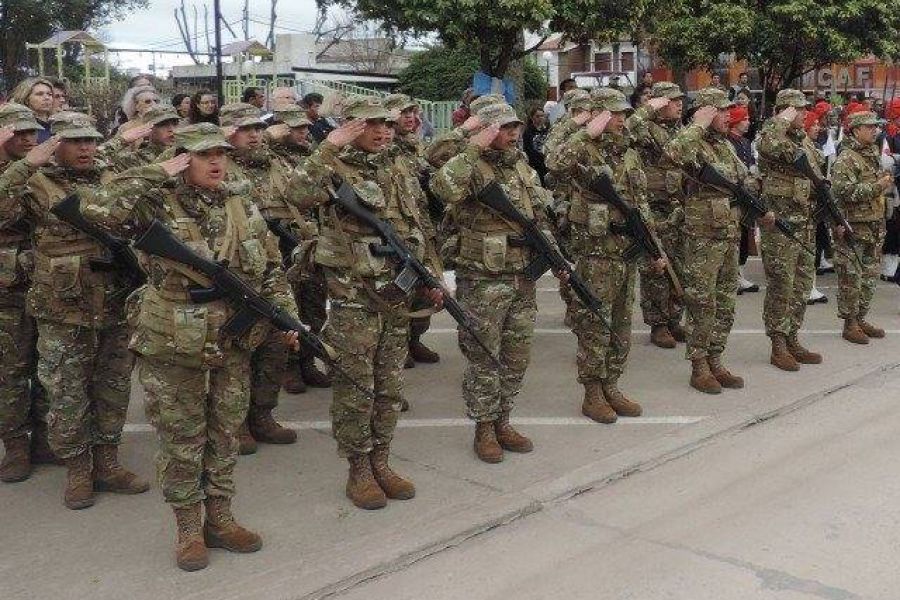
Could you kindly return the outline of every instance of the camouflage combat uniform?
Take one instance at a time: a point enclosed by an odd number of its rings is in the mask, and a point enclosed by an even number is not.
[[[731,193],[697,182],[696,177],[703,163],[709,163],[730,181],[743,183],[749,172],[725,135],[692,123],[681,129],[665,148],[666,157],[683,171],[688,181],[689,192],[684,199],[683,283],[689,324],[686,352],[686,359],[693,361],[694,377],[707,380],[720,362],[734,319],[738,270],[738,243],[740,236],[740,209],[731,205]],[[724,92],[715,88],[699,90],[694,100],[694,106],[714,106],[720,110],[732,106]],[[714,384],[712,393],[720,392],[722,388]],[[738,387],[744,383],[735,381],[733,387]]]
[[[615,420],[615,413],[637,417],[641,411],[635,404],[627,410],[619,400],[618,381],[624,370],[630,347],[632,312],[637,265],[624,259],[623,254],[634,242],[625,232],[614,228],[623,226],[624,218],[620,211],[591,189],[592,177],[600,171],[608,172],[621,196],[640,210],[648,222],[652,223],[647,198],[647,183],[638,151],[629,147],[627,132],[604,131],[598,138],[592,138],[586,129],[581,129],[559,146],[556,161],[560,176],[570,178],[574,183],[568,217],[571,224],[572,245],[576,259],[575,271],[582,278],[602,304],[603,321],[578,300],[570,305],[574,333],[578,339],[577,367],[579,382],[587,389],[583,413],[601,422]],[[623,113],[632,109],[622,93],[612,89],[600,88],[591,93],[597,112]],[[607,403],[615,409],[611,412],[606,409]]]
[[[500,183],[514,205],[529,218],[536,219],[546,229],[545,211],[550,201],[549,193],[541,187],[538,176],[516,148],[504,151],[470,145],[462,153],[453,158],[437,172],[433,180],[433,190],[458,215],[459,241],[455,252],[457,269],[457,299],[475,318],[477,332],[502,365],[499,369],[485,356],[484,352],[464,330],[459,329],[459,345],[468,362],[463,380],[463,394],[469,418],[480,424],[490,424],[509,417],[522,384],[528,363],[536,313],[535,284],[523,275],[524,267],[534,258],[528,248],[515,244],[514,240],[521,232],[473,198],[485,185],[495,180]],[[481,108],[478,115],[484,123],[503,125],[520,122],[513,109],[503,103]]]
[[[652,107],[647,105],[638,108],[628,120],[628,129],[632,145],[640,153],[647,179],[649,205],[658,229],[658,237],[676,273],[680,278],[682,263],[681,257],[683,243],[682,226],[683,216],[682,209],[683,188],[681,171],[665,157],[664,148],[681,128],[680,120],[666,121],[657,118]],[[665,274],[656,274],[645,262],[640,269],[640,302],[644,323],[654,328],[665,328],[672,333],[679,333],[681,317],[683,310],[674,294],[671,283]],[[675,100],[684,97],[678,85],[670,82],[657,82],[652,89],[652,97],[662,97]]]
[[[111,170],[117,173],[128,169],[147,165],[153,163],[168,149],[166,146],[147,139],[134,144],[129,144],[123,141],[121,137],[116,136],[100,146],[98,153],[101,159],[108,164]],[[174,108],[162,106],[155,106],[147,111],[141,118],[143,124],[156,126],[173,123],[177,123],[180,119]]]
[[[877,284],[880,264],[880,251],[885,235],[885,191],[878,182],[882,174],[879,159],[879,149],[877,145],[864,145],[858,142],[852,134],[845,138],[832,172],[833,192],[857,238],[856,249],[862,261],[861,265],[845,240],[836,238],[834,263],[838,279],[838,315],[840,319],[856,321],[868,337],[881,337],[865,330],[871,326],[866,321]],[[873,113],[857,113],[851,116],[849,125],[851,129],[863,125],[879,123]]]
[[[53,458],[48,456],[46,419],[49,406],[46,392],[37,377],[37,334],[34,319],[25,313],[25,298],[29,283],[31,258],[30,227],[23,217],[24,210],[17,197],[10,193],[9,182],[25,180],[30,172],[25,162],[0,162],[0,212],[3,216],[0,226],[0,436],[7,450],[3,463],[0,467],[0,478],[4,481],[18,481],[28,476],[31,462],[44,462]],[[22,105],[10,103],[0,106],[0,127],[14,126],[15,131],[27,134],[41,128],[28,108]],[[39,447],[45,449],[41,456],[34,456]],[[31,449],[29,449],[29,431],[31,435]]]
[[[815,223],[813,217],[815,201],[811,182],[792,165],[799,151],[806,153],[813,168],[818,170],[821,160],[818,151],[803,129],[796,129],[783,119],[775,117],[769,120],[761,131],[758,144],[761,197],[773,211],[793,226],[796,237],[809,247],[815,247]],[[799,245],[777,230],[762,228],[760,235],[760,250],[767,280],[763,311],[765,329],[773,344],[773,364],[795,371],[794,361],[785,355],[789,347],[796,347],[798,333],[803,323],[806,306],[815,273],[814,258]],[[800,90],[785,89],[779,92],[775,111],[791,106],[802,109],[809,104]]]

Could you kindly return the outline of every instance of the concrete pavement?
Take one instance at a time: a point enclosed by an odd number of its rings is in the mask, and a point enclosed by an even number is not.
[[[364,580],[397,570],[502,525],[548,509],[569,498],[656,467],[751,425],[813,404],[846,387],[858,388],[900,364],[900,322],[897,318],[897,286],[882,284],[871,320],[892,330],[886,339],[858,348],[840,340],[832,289],[826,289],[833,303],[810,308],[805,341],[825,355],[826,363],[785,374],[768,365],[768,342],[761,330],[761,293],[741,296],[728,354],[729,366],[748,380],[747,388],[712,398],[688,388],[689,364],[683,358],[683,348],[665,351],[651,346],[636,305],[632,355],[622,389],[643,403],[645,418],[608,426],[593,425],[580,417],[580,390],[573,371],[574,340],[562,324],[562,306],[550,278],[540,283],[538,331],[525,387],[515,414],[526,422],[521,428],[536,441],[534,454],[509,457],[500,466],[476,462],[471,451],[472,427],[465,422],[459,387],[463,364],[450,320],[440,314],[426,340],[442,353],[442,363],[406,371],[406,392],[414,408],[403,416],[395,443],[395,467],[417,483],[417,499],[374,512],[356,511],[342,495],[346,466],[337,456],[327,427],[329,391],[317,391],[299,396],[284,396],[278,414],[302,430],[299,444],[285,447],[263,446],[257,455],[239,459],[237,516],[264,536],[264,549],[255,555],[237,556],[214,550],[208,570],[192,574],[180,573],[172,560],[173,520],[156,487],[142,497],[101,496],[95,508],[77,512],[67,511],[59,502],[65,474],[61,468],[41,467],[27,483],[0,486],[0,598],[273,598],[318,598],[352,589]],[[127,464],[150,476],[155,442],[142,414],[142,395],[135,390],[123,452]],[[760,264],[754,261],[750,272],[761,282]],[[823,287],[834,284],[833,275],[819,280]]]

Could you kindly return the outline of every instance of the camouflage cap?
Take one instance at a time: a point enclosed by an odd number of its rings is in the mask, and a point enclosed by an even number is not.
[[[158,105],[149,109],[142,117],[142,123],[157,126],[167,122],[179,122],[181,118],[172,106]]]
[[[63,111],[52,116],[50,120],[51,133],[58,136],[62,139],[85,139],[90,138],[102,140],[104,136],[96,130],[94,120],[86,114],[67,111]]]
[[[886,121],[879,119],[875,112],[867,111],[860,111],[852,114],[848,117],[847,128],[851,130],[860,126],[871,125],[882,126]]]
[[[266,123],[261,119],[259,108],[250,104],[244,103],[228,103],[221,107],[219,114],[220,124],[224,127],[252,127],[254,126],[265,127]]]
[[[388,112],[380,98],[373,96],[364,96],[358,95],[349,97],[344,101],[342,115],[345,120],[358,119],[373,120],[382,119],[387,119]]]
[[[802,91],[788,88],[780,90],[776,95],[775,106],[777,108],[791,107],[798,108],[805,108],[811,105]]]
[[[220,128],[212,123],[202,122],[200,123],[179,127],[175,132],[175,148],[187,150],[189,152],[201,152],[217,148],[231,149],[232,147],[226,140]]]
[[[683,98],[684,95],[679,85],[672,82],[661,81],[654,83],[651,89],[651,96],[654,98],[664,97],[670,99],[676,99]]]
[[[476,115],[484,108],[491,105],[500,104],[506,104],[505,98],[499,94],[486,94],[476,98],[469,103],[470,114]]]
[[[385,98],[384,102],[385,108],[392,112],[394,110],[402,112],[411,108],[418,108],[419,104],[409,96],[405,94],[391,94]]]
[[[477,114],[480,121],[488,125],[497,125],[501,127],[508,124],[513,123],[523,124],[523,121],[519,117],[515,110],[511,106],[505,104],[492,104],[481,109]]]
[[[275,108],[273,112],[277,120],[293,128],[311,125],[311,122],[307,116],[305,111],[298,105],[294,104],[287,104]]]
[[[37,122],[32,111],[24,105],[15,103],[0,104],[0,128],[12,127],[14,132],[27,131],[35,131],[43,128]]]
[[[400,118],[402,113],[399,109],[393,109],[387,111],[387,116],[385,120],[389,123],[394,124],[398,122]]]
[[[603,87],[599,87],[591,91],[591,98],[594,110],[607,111],[614,113],[619,112],[633,111],[633,109],[622,92],[613,88]]]
[[[718,109],[728,109],[734,105],[733,101],[729,101],[725,91],[719,88],[713,87],[707,87],[698,91],[694,97],[692,107],[697,108],[708,106],[714,107]]]
[[[576,88],[567,91],[564,93],[562,101],[564,106],[568,109],[590,110],[592,107],[591,97],[588,91],[580,88]]]

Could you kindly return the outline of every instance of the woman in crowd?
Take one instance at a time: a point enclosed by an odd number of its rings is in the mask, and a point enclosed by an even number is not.
[[[174,95],[171,102],[181,120],[180,125],[184,125],[189,124],[189,118],[191,102],[191,97],[187,94],[179,93]]]
[[[10,101],[16,103],[24,105],[31,109],[38,123],[43,128],[38,133],[38,144],[46,141],[51,135],[49,121],[53,111],[53,85],[50,80],[43,78],[27,78],[17,85],[10,97]]]
[[[204,122],[208,122],[219,125],[219,115],[218,98],[214,93],[208,90],[200,90],[191,96],[188,120],[192,124]]]

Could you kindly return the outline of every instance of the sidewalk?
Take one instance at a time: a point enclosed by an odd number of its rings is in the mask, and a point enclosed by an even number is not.
[[[347,465],[338,457],[327,427],[329,390],[283,397],[278,416],[302,430],[297,446],[261,446],[259,454],[239,459],[236,512],[243,522],[263,535],[264,547],[258,554],[239,556],[215,550],[208,569],[190,575],[176,569],[173,558],[174,522],[156,487],[139,497],[100,496],[95,508],[74,512],[61,506],[64,469],[43,466],[25,483],[0,486],[0,599],[216,599],[261,598],[277,600],[325,597],[459,543],[479,533],[543,509],[547,505],[671,460],[713,439],[812,402],[848,385],[865,388],[868,374],[900,366],[900,323],[897,318],[898,290],[893,284],[881,284],[871,320],[894,331],[866,347],[854,347],[840,339],[833,289],[826,289],[832,303],[809,308],[805,342],[825,355],[825,364],[785,374],[768,365],[768,340],[761,331],[762,292],[738,298],[738,319],[729,342],[728,365],[748,380],[746,389],[708,397],[687,387],[689,368],[682,351],[652,348],[636,305],[633,347],[622,389],[644,405],[644,417],[609,426],[595,425],[580,416],[580,388],[574,380],[574,339],[562,325],[562,306],[551,279],[540,282],[538,331],[525,387],[514,415],[523,421],[522,430],[533,438],[536,448],[532,455],[509,455],[501,465],[482,464],[472,456],[472,427],[465,420],[459,389],[463,363],[449,319],[440,315],[426,341],[441,353],[442,363],[406,371],[406,392],[413,409],[402,416],[395,443],[395,468],[415,481],[419,495],[410,502],[391,502],[385,510],[366,512],[355,509],[342,495]],[[122,453],[126,463],[144,475],[151,475],[155,440],[142,415],[142,395],[135,393]],[[834,275],[819,278],[820,286],[834,285]],[[758,282],[762,280],[758,261],[750,270]]]

